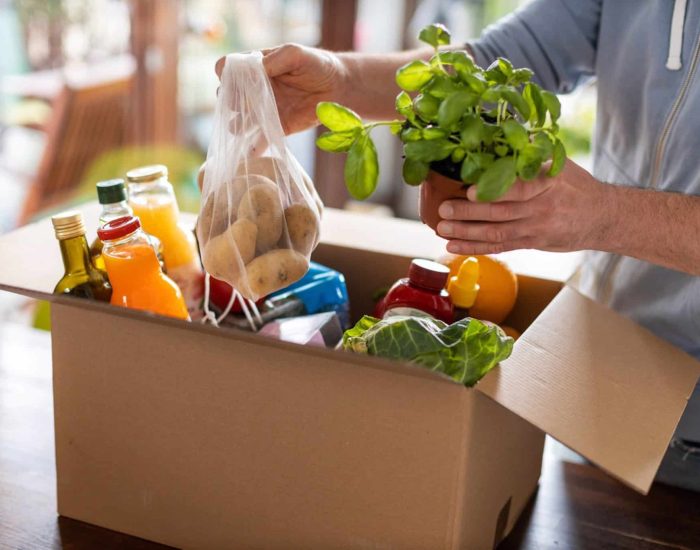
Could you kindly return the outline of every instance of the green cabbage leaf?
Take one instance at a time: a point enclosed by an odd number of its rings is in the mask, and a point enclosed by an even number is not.
[[[394,316],[382,320],[365,315],[355,326],[343,334],[343,348],[354,352],[411,362],[434,371],[443,373],[465,386],[471,387],[501,361],[509,357],[512,351],[514,341],[496,325],[471,318],[466,318],[449,325],[432,317]]]

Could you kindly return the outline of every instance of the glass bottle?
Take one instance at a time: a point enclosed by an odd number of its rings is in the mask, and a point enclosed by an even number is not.
[[[107,222],[124,216],[133,215],[133,212],[127,201],[126,190],[125,184],[123,179],[116,179],[101,181],[96,184],[98,197],[98,202],[103,206],[99,218],[99,223],[98,227],[102,227]],[[105,270],[104,262],[101,257],[101,253],[103,245],[100,239],[96,238],[90,246],[91,257],[94,265],[100,269]],[[158,238],[152,235],[147,235],[153,246],[156,251],[162,269],[166,273],[162,251],[162,244]]]
[[[108,222],[121,217],[133,215],[133,211],[127,202],[126,189],[125,184],[123,179],[112,179],[110,180],[101,181],[96,184],[98,200],[102,207],[99,218],[99,228]],[[103,245],[101,239],[97,238],[92,243],[90,247],[90,253],[94,265],[100,269],[105,270],[104,262],[101,256]]]
[[[199,260],[194,233],[180,224],[180,212],[172,186],[169,182],[167,168],[163,165],[153,165],[130,170],[127,174],[129,201],[135,215],[139,217],[144,231],[158,238],[162,243],[164,259],[168,274],[180,288],[191,313],[195,313],[199,310],[203,294],[203,271]]]
[[[127,216],[108,222],[98,230],[98,235],[104,244],[102,254],[113,289],[111,300],[113,305],[148,311],[158,314],[188,320],[189,314],[182,293],[176,284],[162,272],[155,252],[146,234],[142,231],[139,219],[134,216]]]
[[[112,290],[106,273],[95,267],[91,262],[89,249],[85,233],[86,233],[81,213],[77,211],[69,211],[51,217],[56,237],[59,241],[65,272],[55,287],[54,294],[65,294],[104,301],[110,301]]]

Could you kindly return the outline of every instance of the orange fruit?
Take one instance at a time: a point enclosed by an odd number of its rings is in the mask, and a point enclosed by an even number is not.
[[[509,326],[503,325],[500,326],[500,327],[506,335],[511,337],[515,340],[516,340],[520,337],[521,333],[515,329]]]
[[[473,306],[469,310],[469,315],[477,319],[490,321],[499,324],[506,318],[512,309],[517,298],[518,286],[517,277],[505,263],[493,257],[485,255],[474,256],[479,260],[479,274],[478,283],[480,288]],[[450,268],[450,276],[456,275],[461,264],[468,256],[448,254],[437,260]]]

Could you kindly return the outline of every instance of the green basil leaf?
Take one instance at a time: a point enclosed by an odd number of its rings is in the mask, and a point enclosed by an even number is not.
[[[463,119],[462,128],[460,132],[460,138],[463,146],[468,150],[478,149],[483,139],[484,131],[484,125],[481,119],[478,115],[470,114]]]
[[[407,157],[404,161],[402,171],[404,181],[410,185],[416,186],[421,184],[427,177],[429,170],[429,164],[425,162],[415,160]]]
[[[502,157],[506,156],[509,152],[509,148],[505,145],[500,145],[494,146],[494,150],[497,156]]]
[[[501,91],[501,97],[512,105],[522,117],[525,121],[529,120],[530,114],[530,108],[527,102],[515,88],[511,87],[504,87]]]
[[[395,102],[395,107],[397,112],[405,117],[410,120],[413,115],[413,102],[411,98],[405,91],[401,91],[397,96]]]
[[[362,133],[351,146],[348,153],[344,169],[344,177],[346,185],[351,196],[355,199],[360,200],[364,200],[370,196],[376,188],[378,179],[378,162],[376,149],[373,142],[367,133]]]
[[[493,201],[504,195],[510,188],[516,180],[516,165],[514,157],[503,157],[496,160],[482,173],[477,182],[477,200],[484,202]]]
[[[504,73],[499,65],[499,60],[497,59],[485,70],[484,75],[487,80],[499,84],[505,84],[507,80],[507,75]]]
[[[556,95],[546,90],[541,90],[541,97],[543,102],[550,114],[551,120],[552,122],[556,122],[560,116],[561,112],[561,105],[559,100]]]
[[[482,136],[482,140],[485,145],[489,146],[493,144],[494,138],[502,134],[502,130],[499,126],[495,124],[486,123],[483,125]]]
[[[404,123],[400,121],[395,121],[391,122],[388,126],[390,131],[393,135],[397,135],[401,132]]]
[[[320,102],[316,108],[316,114],[319,121],[332,131],[343,131],[361,127],[363,124],[361,118],[353,111],[335,102]]]
[[[534,75],[533,71],[527,68],[518,68],[513,71],[511,78],[512,82],[516,85],[523,84],[530,81]]]
[[[397,70],[396,77],[396,82],[400,88],[406,91],[417,91],[430,81],[433,77],[433,73],[430,65],[424,61],[420,60],[415,60],[403,66]]]
[[[544,151],[544,156],[543,160],[547,159],[552,155],[553,145],[552,141],[545,132],[538,132],[534,138],[533,143],[539,147]]]
[[[505,121],[502,125],[506,140],[514,150],[522,150],[529,142],[529,136],[527,131],[523,126],[513,119],[510,119]]]
[[[437,139],[435,140],[424,140],[406,143],[404,146],[404,152],[407,158],[426,163],[446,159],[458,145],[445,139]]]
[[[408,142],[417,141],[423,139],[422,131],[417,128],[410,127],[402,130],[400,136],[401,140],[404,142]]]
[[[455,82],[449,75],[437,74],[433,79],[422,91],[435,97],[440,99],[444,99],[449,95],[464,89],[464,87],[457,82]]]
[[[476,69],[473,59],[464,51],[450,51],[448,52],[442,52],[438,54],[438,57],[443,64],[451,65],[463,81],[467,75],[471,75]]]
[[[460,177],[463,182],[468,183],[475,183],[478,179],[482,172],[482,170],[474,155],[467,155],[462,163],[460,171]]]
[[[530,115],[529,120],[531,124],[540,127],[544,124],[547,110],[541,95],[541,92],[539,87],[533,83],[527,83],[523,90],[523,97],[530,107]]]
[[[486,90],[487,85],[487,81],[481,73],[474,72],[470,74],[459,74],[460,78],[476,93],[481,94]]]
[[[360,133],[360,129],[354,129],[337,132],[326,132],[320,135],[316,140],[316,145],[321,149],[328,152],[344,152],[348,151]]]
[[[547,157],[546,151],[538,145],[534,143],[530,143],[524,147],[518,156],[516,164],[516,170],[519,177],[524,180],[530,180],[536,177],[539,173],[542,164]]]
[[[474,106],[478,101],[478,96],[470,91],[457,92],[446,97],[444,101],[440,104],[437,116],[439,126],[448,130],[453,130],[456,124],[462,117],[468,108]]]
[[[512,75],[513,71],[513,66],[510,61],[504,58],[498,58],[496,62],[499,69],[502,74],[508,78]]]
[[[421,130],[422,139],[428,140],[432,140],[436,139],[445,138],[449,135],[448,132],[440,128],[434,127],[428,127]]]
[[[481,96],[481,100],[487,103],[496,103],[501,97],[501,92],[498,87],[494,86],[494,87],[486,89]]]
[[[419,40],[432,46],[437,49],[441,45],[449,45],[451,36],[447,28],[441,24],[431,24],[422,29],[419,34]]]
[[[564,146],[561,140],[557,139],[554,145],[552,156],[552,162],[549,170],[547,175],[551,177],[555,176],[559,174],[563,168],[566,160],[566,151]]]
[[[463,147],[457,147],[451,154],[450,158],[452,162],[456,164],[460,162],[465,158],[466,152]]]
[[[440,106],[440,101],[434,96],[427,94],[419,94],[415,99],[413,105],[416,113],[424,120],[428,122],[436,120],[438,113],[438,109]]]

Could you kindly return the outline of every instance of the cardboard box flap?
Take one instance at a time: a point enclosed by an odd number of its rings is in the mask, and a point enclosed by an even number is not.
[[[552,302],[518,341],[511,357],[482,380],[475,388],[578,452],[615,477],[642,493],[647,493],[700,373],[700,363],[638,325],[567,287]]]

